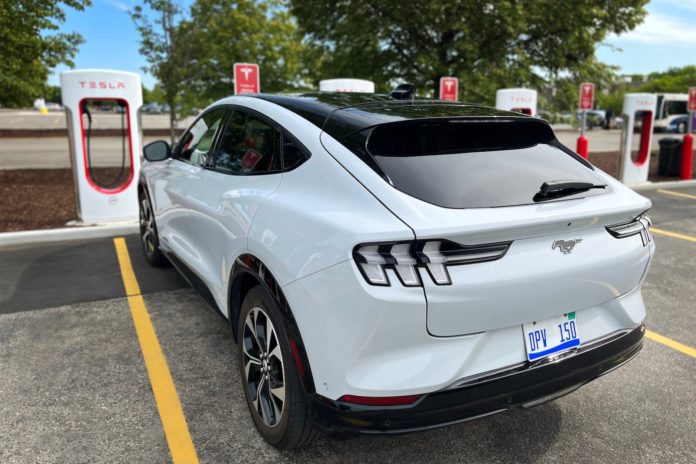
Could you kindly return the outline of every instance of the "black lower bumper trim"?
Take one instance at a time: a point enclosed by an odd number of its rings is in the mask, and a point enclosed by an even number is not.
[[[314,416],[316,425],[326,433],[343,435],[358,434],[395,434],[440,427],[520,407],[531,407],[564,395],[631,360],[640,351],[645,328],[641,326],[606,343],[551,363],[538,366],[528,366],[511,375],[495,377],[489,380],[483,379],[470,386],[430,393],[411,406],[385,407],[360,406],[331,400],[317,394],[313,396]]]

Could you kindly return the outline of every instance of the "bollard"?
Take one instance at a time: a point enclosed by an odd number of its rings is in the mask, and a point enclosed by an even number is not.
[[[680,172],[680,178],[683,180],[687,180],[692,178],[693,149],[693,135],[689,133],[684,135],[682,147],[682,152]]]
[[[579,155],[585,159],[588,159],[588,138],[583,135],[581,135],[577,140],[577,148],[576,150]]]

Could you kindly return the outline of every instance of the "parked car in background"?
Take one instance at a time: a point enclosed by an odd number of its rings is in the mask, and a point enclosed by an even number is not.
[[[603,110],[586,110],[586,125],[585,129],[589,130],[597,128],[604,128],[606,125],[606,112]],[[577,110],[576,117],[579,124],[582,124],[582,110]]]
[[[150,102],[142,106],[141,111],[142,113],[155,114],[160,114],[164,113],[163,106],[156,102]]]

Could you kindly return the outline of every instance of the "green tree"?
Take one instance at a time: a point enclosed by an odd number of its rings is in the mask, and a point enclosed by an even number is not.
[[[2,34],[0,47],[0,106],[22,106],[29,105],[33,99],[43,95],[45,88],[44,84],[52,68],[62,63],[73,66],[72,59],[83,39],[78,33],[53,33],[65,19],[64,6],[80,10],[91,4],[90,0],[0,0],[0,30]]]
[[[645,92],[686,93],[690,87],[696,86],[696,65],[690,65],[680,68],[671,68],[664,72],[651,73],[648,77],[648,82],[640,86],[639,90]]]
[[[149,64],[145,69],[158,79],[165,101],[169,105],[170,137],[172,144],[176,140],[177,112],[186,81],[190,79],[190,59],[193,48],[189,35],[190,29],[182,24],[180,6],[174,0],[144,0],[145,9],[140,5],[136,6],[130,14],[141,37],[139,50]]]
[[[291,9],[308,40],[323,50],[324,57],[320,65],[321,78],[341,75],[373,79],[380,90],[387,90],[399,80],[414,83],[421,92],[432,95],[437,91],[440,77],[450,75],[460,78],[460,95],[465,100],[493,103],[496,88],[525,85],[539,87],[549,78],[581,72],[594,57],[595,47],[611,33],[620,33],[630,30],[642,21],[646,13],[643,7],[649,0],[580,0],[572,2],[553,0],[453,0],[446,2],[435,0],[408,1],[394,0],[316,0],[311,2],[291,0]]]
[[[276,0],[198,0],[192,5],[190,19],[182,27],[189,29],[196,52],[191,64],[194,76],[190,83],[189,92],[195,99],[188,104],[204,106],[214,100],[233,94],[233,63],[238,62],[250,62],[259,64],[261,90],[265,92],[279,92],[307,87],[307,78],[311,64],[316,57],[312,55],[304,43],[296,24],[283,2]]]

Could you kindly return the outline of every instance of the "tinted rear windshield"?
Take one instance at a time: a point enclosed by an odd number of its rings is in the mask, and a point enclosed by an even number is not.
[[[380,125],[347,138],[344,143],[399,190],[429,203],[448,208],[469,208],[510,206],[534,203],[543,182],[558,180],[570,180],[602,184],[591,165],[574,153],[558,143],[550,127],[537,119],[514,119],[438,119],[405,121]],[[568,199],[607,193],[608,189],[595,189],[558,198]]]

